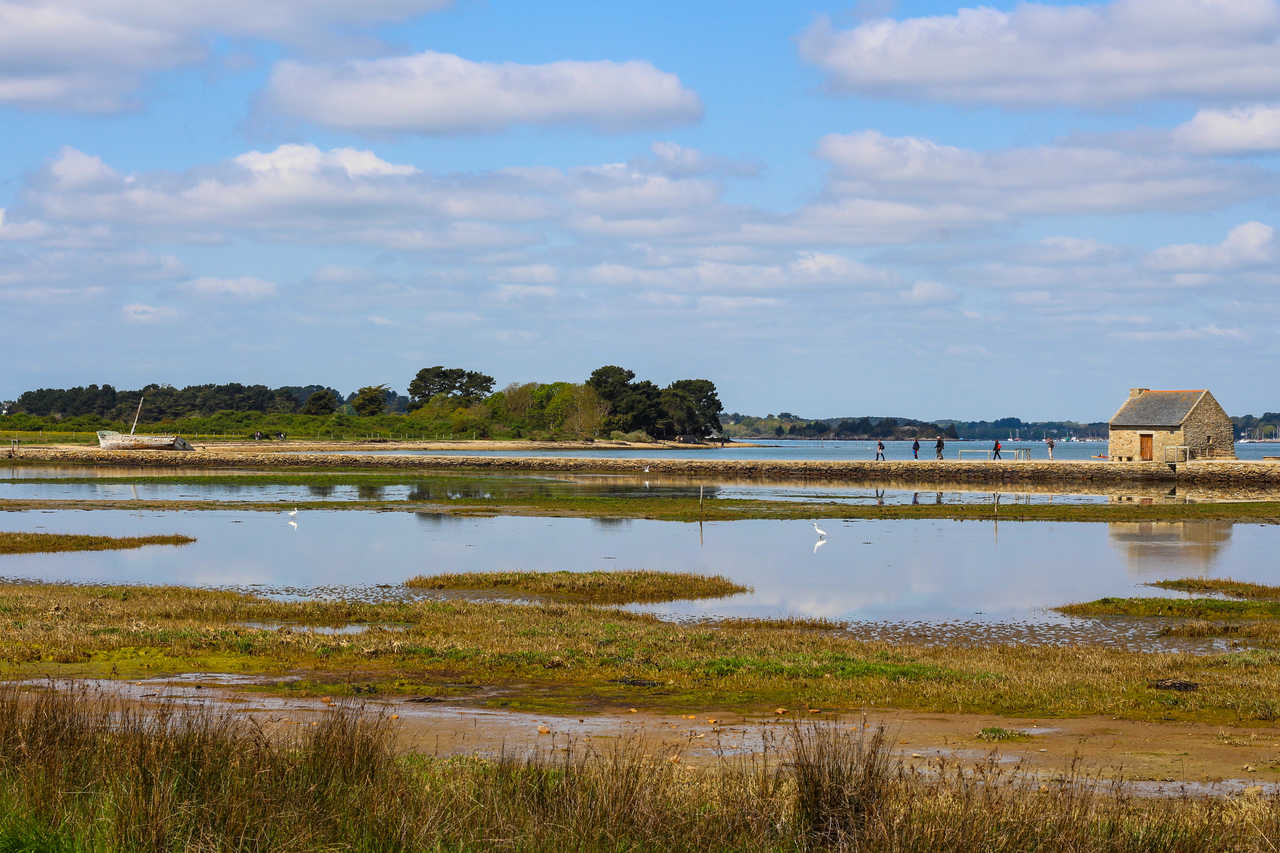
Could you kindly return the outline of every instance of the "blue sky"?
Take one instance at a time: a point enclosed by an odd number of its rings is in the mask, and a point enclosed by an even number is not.
[[[1280,310],[1277,168],[1280,150],[1280,0],[1118,0],[1098,4],[780,3],[522,3],[433,0],[227,0],[219,5],[178,0],[0,0],[0,333],[5,343],[0,400],[30,387],[228,381],[404,387],[420,367],[441,363],[488,371],[500,381],[580,379],[600,364],[620,363],[659,383],[693,375],[715,379],[728,410],[931,417],[1105,418],[1131,386],[1209,387],[1233,414],[1277,409],[1272,342]]]

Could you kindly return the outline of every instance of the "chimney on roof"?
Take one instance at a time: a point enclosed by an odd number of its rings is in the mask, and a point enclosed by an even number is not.
[[[1129,398],[1134,399],[1140,396],[1151,389],[1145,388],[1131,388],[1129,391]]]

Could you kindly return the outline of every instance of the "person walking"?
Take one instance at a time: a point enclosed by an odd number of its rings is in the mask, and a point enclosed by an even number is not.
[[[882,440],[877,440],[876,461],[885,461],[885,453],[884,455],[885,446]]]
[[[1048,459],[1053,462],[1054,456],[1055,441],[1051,436],[1047,441]]]
[[[993,446],[993,460],[1001,460],[1001,448],[1002,446],[1000,440],[996,439]]]
[[[936,451],[936,456],[938,460],[943,460],[943,453],[945,444],[942,436],[938,434],[936,441],[935,449]]]
[[[921,446],[917,435],[912,445],[913,455],[914,459],[918,460],[919,456],[919,451]]]

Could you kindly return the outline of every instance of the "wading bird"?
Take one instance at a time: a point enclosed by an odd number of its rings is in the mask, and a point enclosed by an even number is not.
[[[815,531],[820,537],[825,538],[828,536],[827,532],[819,527],[816,522],[813,522],[812,525]]]
[[[288,515],[292,517],[297,515],[299,510],[295,507],[294,509],[287,513]]]

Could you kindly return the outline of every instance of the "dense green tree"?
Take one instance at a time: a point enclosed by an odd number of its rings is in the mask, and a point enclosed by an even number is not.
[[[492,393],[495,381],[493,377],[479,372],[456,368],[445,368],[441,364],[418,371],[408,388],[410,397],[415,408],[422,405],[435,396],[442,395],[467,403],[477,402]]]
[[[365,386],[358,389],[352,402],[352,406],[357,414],[363,416],[381,415],[385,410],[387,385],[383,384],[375,386]]]
[[[669,388],[685,394],[693,403],[696,414],[696,419],[690,432],[701,437],[721,431],[722,425],[719,416],[723,408],[714,383],[706,379],[684,379],[672,383]]]
[[[340,404],[340,400],[330,390],[318,390],[308,397],[302,409],[302,414],[313,415],[328,415],[334,413]]]
[[[614,408],[628,391],[636,375],[633,371],[614,365],[605,365],[592,372],[587,382],[607,404]]]

